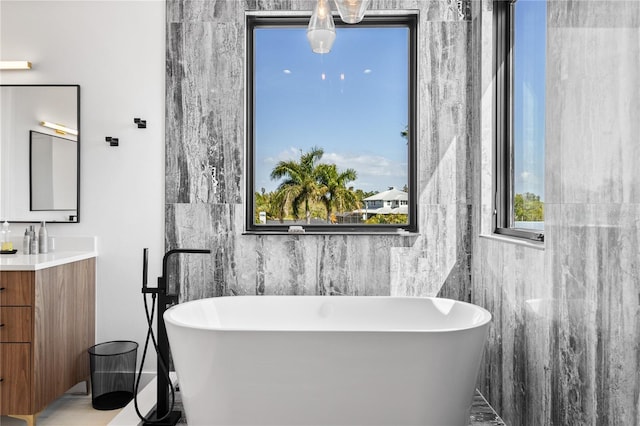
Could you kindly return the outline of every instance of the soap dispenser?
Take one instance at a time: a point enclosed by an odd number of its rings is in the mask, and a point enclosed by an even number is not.
[[[42,221],[41,224],[38,234],[39,253],[43,253],[44,254],[48,253],[48,234],[47,229],[45,225],[45,221]]]
[[[35,232],[34,225],[30,225],[29,229],[30,237],[30,254],[38,254],[39,250],[38,249],[38,237]]]
[[[13,246],[10,237],[10,233],[9,224],[6,220],[2,225],[1,238],[1,250],[4,251],[11,251],[13,250]]]
[[[23,239],[23,254],[31,254],[31,235],[29,231],[29,228],[25,228],[25,233]]]

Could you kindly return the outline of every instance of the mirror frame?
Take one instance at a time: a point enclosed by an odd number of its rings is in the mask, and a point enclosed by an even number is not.
[[[76,206],[75,215],[69,215],[69,220],[64,221],[60,220],[45,220],[49,223],[80,223],[80,214],[81,166],[81,119],[81,109],[80,104],[81,92],[79,84],[0,84],[0,89],[7,87],[68,87],[76,89],[76,112],[77,122],[75,123],[78,134],[76,138],[77,146],[77,154],[76,159],[77,165],[76,188],[77,188],[76,201]],[[1,222],[6,220],[12,223],[36,223],[42,221],[42,219],[25,220],[0,217]],[[30,203],[31,197],[29,193],[29,201],[28,212],[32,212]],[[37,212],[52,212],[56,210],[45,210]],[[29,162],[30,169],[30,159]]]

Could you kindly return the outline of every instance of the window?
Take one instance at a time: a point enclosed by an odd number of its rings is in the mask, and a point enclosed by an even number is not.
[[[336,15],[336,38],[331,51],[326,54],[313,54],[306,38],[308,17],[292,16],[281,17],[250,15],[247,19],[247,194],[246,229],[250,232],[287,232],[290,226],[302,226],[306,231],[319,232],[416,231],[416,70],[416,44],[417,14],[398,16],[368,16],[357,25],[344,25]]]
[[[494,1],[494,34],[496,90],[495,95],[496,172],[495,227],[497,233],[540,241],[544,240],[544,169],[545,113],[546,39],[546,0],[541,0]]]

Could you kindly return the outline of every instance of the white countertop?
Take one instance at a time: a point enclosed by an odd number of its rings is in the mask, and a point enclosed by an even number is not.
[[[45,254],[33,254],[31,255],[23,254],[21,241],[14,239],[14,248],[19,251],[15,254],[0,254],[0,271],[34,271],[61,265],[91,258],[97,257],[97,237],[91,237],[77,236],[69,237],[66,236],[62,237],[55,236],[55,250]]]
[[[34,271],[61,265],[90,258],[97,257],[97,252],[93,251],[57,251],[45,254],[29,255],[19,253],[13,254],[4,254],[0,255],[0,271]]]

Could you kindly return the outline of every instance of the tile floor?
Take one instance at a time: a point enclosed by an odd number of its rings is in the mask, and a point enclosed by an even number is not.
[[[85,382],[81,382],[51,404],[36,417],[36,426],[135,426],[140,422],[131,403],[123,409],[109,410],[96,410],[92,407],[91,396],[86,394]],[[140,384],[140,390],[138,399],[140,410],[149,411],[155,403],[155,375],[149,374],[143,374]],[[26,421],[6,416],[0,416],[0,426],[25,426]],[[176,382],[176,376],[172,372],[172,381]],[[118,422],[118,418],[123,419]]]
[[[102,411],[93,409],[90,396],[81,394],[65,394],[51,404],[36,418],[36,426],[106,426],[121,410]],[[0,416],[0,425],[5,426],[23,426],[27,423],[23,420],[5,416]]]

